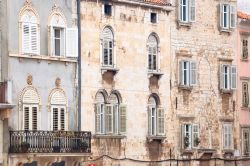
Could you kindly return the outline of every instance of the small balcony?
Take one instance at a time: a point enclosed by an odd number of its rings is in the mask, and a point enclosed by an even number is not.
[[[79,131],[81,132],[75,131],[25,131],[21,130],[23,131],[10,131],[10,142],[9,153],[90,153],[91,151],[91,132]]]

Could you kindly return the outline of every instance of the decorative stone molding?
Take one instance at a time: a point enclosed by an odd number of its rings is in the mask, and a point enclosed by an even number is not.
[[[61,85],[61,80],[58,76],[55,81],[55,85],[58,89]]]
[[[28,75],[27,78],[27,83],[28,85],[32,85],[33,81],[33,79],[32,75]]]
[[[67,105],[68,107],[68,102],[67,97],[65,91],[61,88],[57,87],[53,89],[52,89],[49,95],[48,100],[48,110],[50,113],[51,109],[51,105],[55,104],[55,101],[57,105],[58,104],[65,105],[66,107],[66,112],[68,112]],[[58,99],[58,101],[54,100],[52,100],[54,96]]]
[[[39,16],[37,12],[33,7],[32,2],[31,4],[30,0],[27,0],[25,1],[23,6],[19,12],[19,21],[21,21],[23,15],[27,12],[29,13],[27,14],[34,15],[37,19],[37,23],[41,22],[40,21]]]
[[[54,26],[67,27],[67,20],[62,11],[57,4],[54,4],[52,8],[51,12],[48,18],[48,25],[53,26]]]

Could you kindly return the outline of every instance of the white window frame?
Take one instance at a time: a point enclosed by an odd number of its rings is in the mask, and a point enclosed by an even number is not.
[[[199,147],[199,145],[195,146],[194,144],[195,138],[195,134],[197,134],[197,138],[200,139],[200,134],[199,125],[197,124],[185,123],[187,124],[182,124],[181,131],[182,135],[181,139],[182,137],[182,148],[186,150],[189,150],[194,149]],[[185,138],[187,135],[188,133],[189,135],[188,139],[189,143],[189,146],[185,148]],[[197,127],[197,131],[194,131],[194,128]]]
[[[36,107],[37,111],[37,130],[41,129],[40,128],[39,121],[39,109],[38,111],[39,105],[37,104],[23,104],[23,130],[25,130],[25,107],[28,107],[29,109],[29,129],[27,130],[35,130],[31,127],[34,127],[32,126],[33,120],[33,115],[32,108]]]
[[[196,0],[179,0],[179,20],[181,23],[188,24],[194,22],[195,22],[196,16]],[[184,6],[184,1],[186,2]],[[185,8],[185,13],[184,11]]]
[[[189,4],[188,6],[189,2],[188,4],[189,0],[185,0],[181,0],[181,5],[182,3],[181,10],[181,15],[182,13],[181,17],[181,21],[184,22],[188,22],[189,21],[188,17],[189,19],[189,8],[188,10],[189,6],[188,8]],[[187,16],[186,17],[186,21],[184,18],[184,14]],[[186,12],[184,13],[184,7],[185,9],[186,7]],[[186,5],[184,5],[184,1],[186,2]]]
[[[220,88],[223,90],[235,90],[237,86],[237,71],[236,66],[232,65],[225,64],[221,64],[220,67],[220,85],[221,83]]]
[[[102,32],[101,43],[101,63],[103,67],[113,67],[111,68],[115,67],[115,51],[114,38],[114,34],[113,30],[109,27],[105,27]],[[104,33],[105,29],[109,29],[110,33],[111,31],[110,37],[104,37]],[[104,54],[106,48],[107,49],[107,60],[107,64],[105,64],[105,58]],[[110,52],[112,55],[112,61],[110,61]],[[106,47],[105,49],[105,44],[107,44],[107,48]],[[112,46],[111,48],[110,46],[110,41]]]
[[[67,113],[66,106],[60,105],[51,105],[51,131],[60,131],[61,129],[61,109],[64,109],[64,131],[67,131],[68,129],[68,122]],[[53,123],[54,125],[53,119],[54,121],[53,113],[53,109],[56,108],[58,109],[58,130],[54,130],[53,127],[54,129]]]
[[[179,71],[180,77],[180,85],[183,86],[189,87],[190,86],[195,86],[197,82],[197,66],[196,62],[188,60],[181,60],[179,64],[181,66],[179,67],[180,73]],[[184,67],[186,63],[186,68],[184,68]],[[184,74],[185,72],[186,74],[186,75]]]
[[[223,137],[222,141],[223,139],[223,149],[228,150],[232,150],[233,148],[233,124],[231,123],[224,123],[222,126]],[[230,132],[231,130],[231,134]]]
[[[151,106],[149,107],[150,111],[149,109],[150,113],[151,116],[150,117],[151,124],[150,122],[151,127],[150,125],[151,132],[150,130],[150,135],[157,135],[157,130],[156,132],[157,128],[156,129],[157,124],[156,121],[157,123],[157,116],[156,112],[157,114],[157,110],[156,106]]]
[[[236,8],[235,5],[230,4],[226,3],[221,3],[220,6],[220,26],[222,31],[230,31],[228,30],[236,28],[236,24],[237,18]]]
[[[52,56],[57,57],[65,57],[66,51],[66,29],[65,27],[56,26],[52,26],[51,29],[51,34],[52,38],[51,41],[52,39],[51,43],[52,51]],[[55,34],[55,30],[60,30],[60,55],[56,55],[55,41],[56,39]],[[69,41],[67,41],[67,42],[71,42]]]

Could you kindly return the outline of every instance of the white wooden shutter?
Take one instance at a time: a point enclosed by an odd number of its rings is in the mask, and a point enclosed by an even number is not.
[[[192,141],[193,139],[192,143],[193,141],[192,145],[193,147],[197,147],[198,145],[196,141],[198,141],[195,139],[199,139],[199,126],[197,124],[193,124],[192,131]]]
[[[55,50],[54,46],[55,48],[54,43],[54,28],[51,26],[49,26],[48,29],[48,51],[50,56],[53,56],[54,54],[54,48]]]
[[[59,112],[58,114],[58,108],[53,108],[52,111],[52,121],[53,119],[52,124],[52,129],[53,131],[57,131],[59,129],[58,126],[59,117],[58,116]]]
[[[236,15],[236,6],[230,6],[230,28],[235,28],[236,26],[236,20],[237,22]]]
[[[100,132],[100,126],[101,128],[100,123],[100,119],[101,105],[99,104],[95,104],[95,125],[96,133],[99,134],[100,134],[101,130]]]
[[[219,5],[219,9],[220,21],[220,27],[223,28],[224,26],[224,21],[223,8],[224,5],[222,3]]]
[[[23,23],[22,26],[22,53],[29,53],[30,49],[30,25],[27,23]]]
[[[37,107],[32,107],[32,130],[37,130],[38,128],[38,116],[37,113],[38,115]]]
[[[232,124],[229,124],[228,127],[228,139],[229,139],[228,143],[228,147],[231,149],[233,149],[233,139],[232,128]]]
[[[158,108],[157,111],[157,135],[164,135],[165,133],[164,118],[165,120],[164,115],[164,109],[162,108]]]
[[[190,62],[190,85],[196,85],[197,79],[197,69],[196,62]]]
[[[151,122],[151,118],[152,114],[151,116],[152,110],[152,108],[150,107],[148,107],[148,135],[152,135],[152,132],[151,125],[152,127]]]
[[[38,39],[38,28],[37,24],[31,24],[30,28],[31,32],[31,39],[30,37],[31,43],[30,41],[31,47],[31,53],[36,54],[38,54],[38,42],[39,44]]]
[[[179,13],[178,17],[179,21],[183,21],[182,14],[182,8],[183,4],[182,6],[182,0],[179,0]]]
[[[181,142],[180,141],[181,144],[181,148],[184,149],[185,149],[184,141],[185,135],[185,125],[181,125],[180,128],[181,128],[180,133],[181,131],[181,138],[180,136]]]
[[[236,89],[236,85],[237,87],[236,83],[237,75],[236,70],[236,66],[231,66],[231,73],[230,71],[231,75],[231,89]]]
[[[190,19],[189,17],[190,22],[195,22],[196,16],[196,6],[195,8],[196,4],[195,6],[195,0],[189,0],[189,8],[190,14],[189,12]]]
[[[180,61],[179,64],[179,83],[180,85],[184,85],[183,80],[183,73],[184,67],[183,62],[185,61]]]
[[[24,130],[29,130],[30,128],[29,129],[30,117],[29,113],[30,115],[29,107],[25,106],[24,109]]]
[[[220,67],[220,76],[219,74],[220,82],[220,89],[224,89],[225,87],[224,86],[225,82],[224,84],[225,76],[224,69],[224,65],[221,64]]]
[[[105,108],[105,130],[107,134],[112,134],[113,130],[113,106],[111,105],[106,105]]]
[[[66,35],[66,56],[69,57],[78,57],[78,29],[76,28],[67,28]]]
[[[149,23],[150,21],[150,12],[145,12],[144,17],[144,23]]]
[[[65,128],[65,110],[66,109],[62,108],[60,110],[60,130],[63,130],[64,132]]]
[[[122,134],[126,133],[127,123],[126,125],[127,119],[126,120],[127,116],[126,118],[127,115],[127,107],[124,105],[120,105],[119,114],[119,132]]]

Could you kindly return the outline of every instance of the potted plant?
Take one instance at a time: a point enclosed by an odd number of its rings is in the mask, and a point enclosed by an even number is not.
[[[26,153],[27,152],[29,147],[30,147],[30,144],[27,142],[23,141],[23,143],[22,141],[20,146],[21,148],[21,152]]]
[[[188,148],[190,143],[189,140],[189,136],[185,136],[184,139],[184,149],[187,149]]]
[[[85,141],[80,141],[79,145],[81,150],[84,152],[86,152],[86,150],[87,150],[89,146],[87,142]]]

